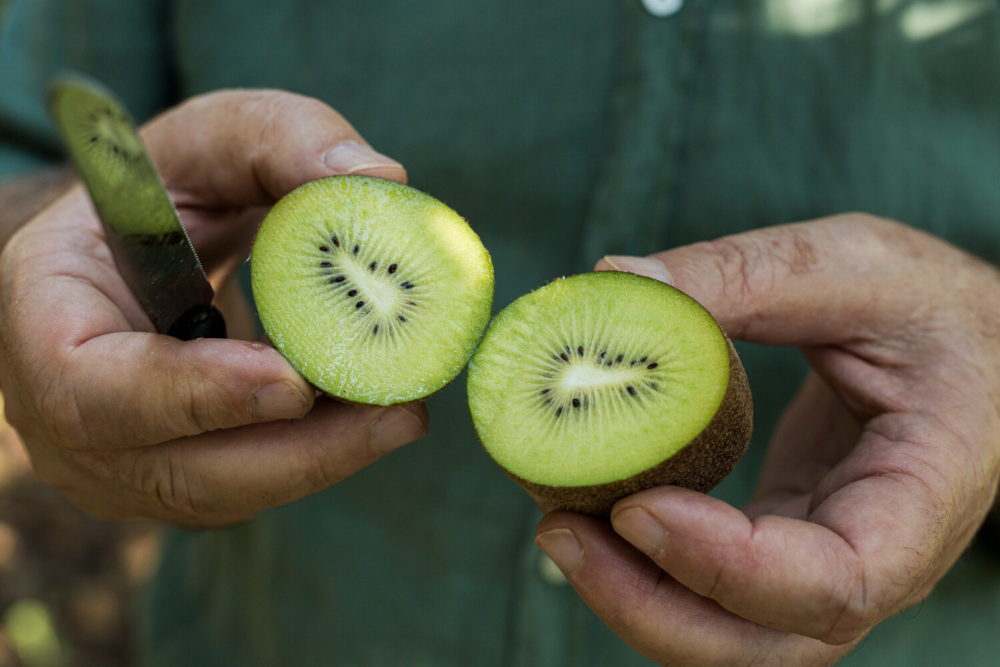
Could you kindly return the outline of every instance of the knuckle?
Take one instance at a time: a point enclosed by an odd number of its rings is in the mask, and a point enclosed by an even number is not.
[[[336,113],[324,103],[314,98],[284,91],[268,90],[260,90],[250,94],[241,110],[249,118],[255,118],[259,129],[258,147],[262,150],[273,150],[275,138],[284,137],[290,130],[302,124],[303,120],[315,118]]]
[[[63,373],[58,373],[37,394],[35,407],[33,411],[39,424],[49,440],[66,449],[81,450],[90,448],[92,444],[86,420],[85,414],[76,385],[70,381],[66,381]]]
[[[816,270],[820,264],[821,254],[804,230],[798,225],[789,225],[759,233],[751,232],[704,242],[704,246],[712,259],[723,289],[727,296],[747,300],[752,299],[757,291],[771,291],[787,278],[807,274]]]
[[[192,479],[184,465],[168,451],[161,456],[138,457],[133,473],[133,486],[156,507],[158,511],[173,520],[190,521],[198,517],[199,513],[207,509],[204,499],[195,494],[196,482]]]
[[[752,296],[751,275],[761,267],[761,251],[750,238],[723,237],[718,239],[704,242],[704,248],[712,259],[713,267],[718,274],[723,293],[729,297],[748,298]]]
[[[180,458],[171,452],[161,455],[140,458],[134,467],[132,485],[143,499],[142,516],[189,528],[208,528],[229,525],[251,519],[258,513],[254,508],[216,503],[210,496],[203,479],[189,469]]]
[[[199,378],[184,378],[182,391],[186,398],[183,403],[185,407],[184,414],[187,424],[184,432],[191,435],[208,431],[216,428],[217,421],[216,417],[219,411],[219,406],[214,392]]]
[[[169,432],[185,435],[195,435],[220,428],[239,424],[246,420],[248,408],[246,404],[239,404],[239,397],[222,385],[220,378],[213,377],[207,369],[195,363],[187,364],[178,363],[174,365],[175,370],[170,391],[173,399],[164,403],[170,405],[179,405],[178,414],[163,415],[163,419],[173,421],[178,418],[182,423],[170,423]]]
[[[836,610],[832,616],[832,622],[824,631],[818,634],[816,638],[828,644],[839,645],[847,644],[860,638],[877,622],[878,609],[873,605],[867,592],[869,588],[861,570],[854,570],[851,578],[833,592],[827,605],[829,609]]]
[[[41,413],[41,419],[44,430],[50,434],[53,441],[63,448],[71,450],[83,450],[91,448],[91,441],[78,406],[75,401],[66,401],[61,409],[47,409]]]

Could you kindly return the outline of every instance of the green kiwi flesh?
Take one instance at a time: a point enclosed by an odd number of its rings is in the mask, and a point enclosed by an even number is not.
[[[352,175],[330,177],[307,183],[282,198],[267,215],[258,232],[251,254],[251,281],[254,300],[263,327],[271,342],[308,381],[329,395],[354,403],[385,405],[416,400],[432,394],[454,379],[462,371],[488,323],[492,307],[494,279],[491,258],[476,234],[458,214],[439,201],[411,187],[383,179]]]
[[[752,427],[752,401],[745,373],[733,346],[711,315],[697,302],[673,287],[642,276],[618,272],[594,272],[559,279],[514,301],[494,318],[469,365],[468,398],[475,429],[488,454],[516,481],[547,506],[606,517],[617,499],[652,486],[670,484],[706,492],[729,474],[747,447]]]

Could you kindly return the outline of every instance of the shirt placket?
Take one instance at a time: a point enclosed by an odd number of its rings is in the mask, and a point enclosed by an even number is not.
[[[695,119],[695,101],[700,88],[707,35],[706,28],[712,2],[690,2],[667,16],[656,16],[639,0],[622,3],[618,25],[616,82],[610,117],[610,139],[584,224],[580,262],[591,264],[605,254],[647,254],[664,248],[672,218],[676,217],[683,202],[684,169],[690,148],[691,125]]]

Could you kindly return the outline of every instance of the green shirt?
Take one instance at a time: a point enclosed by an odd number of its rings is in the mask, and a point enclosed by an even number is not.
[[[0,33],[0,176],[29,170],[61,157],[41,103],[46,80],[64,66],[90,72],[117,90],[140,119],[192,94],[224,87],[279,87],[319,97],[342,112],[377,149],[402,161],[413,184],[450,204],[470,221],[494,256],[498,307],[557,276],[587,270],[605,253],[644,254],[726,233],[860,209],[924,228],[996,262],[1000,251],[1000,7],[986,0],[766,0],[690,0],[671,16],[655,17],[637,0],[611,2],[458,0],[351,2],[11,0]],[[531,542],[539,511],[480,449],[466,414],[463,377],[429,402],[432,420],[429,435],[330,489],[227,530],[172,531],[158,575],[148,591],[142,625],[143,656],[149,665],[629,666],[650,664],[609,631],[552,572]],[[1000,656],[1000,555],[978,545],[970,549],[924,603],[880,625],[843,665],[986,665]],[[756,434],[748,456],[715,493],[736,504],[748,499],[770,430],[806,370],[797,350],[740,345],[756,401]]]

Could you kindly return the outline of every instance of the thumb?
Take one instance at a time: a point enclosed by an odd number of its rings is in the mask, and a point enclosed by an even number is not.
[[[143,137],[162,177],[179,205],[241,206],[270,204],[302,183],[335,174],[360,173],[405,182],[406,172],[398,162],[373,150],[347,120],[329,106],[313,98],[277,90],[227,90],[194,97],[150,122],[143,130]]]
[[[108,449],[154,444],[204,432],[266,421],[303,417],[313,405],[314,391],[274,349],[264,344],[222,339],[201,339],[183,342],[167,336],[132,332],[107,334],[90,339],[75,349],[66,364],[58,400],[56,434],[69,448]]]
[[[926,302],[933,285],[921,290],[916,284],[934,271],[918,261],[929,254],[930,237],[897,223],[868,216],[852,214],[793,224],[764,228],[665,251],[644,258],[612,256],[598,261],[597,270],[623,270],[668,282],[697,300],[710,311],[730,337],[763,344],[822,345],[879,336],[912,318],[913,310]]]

